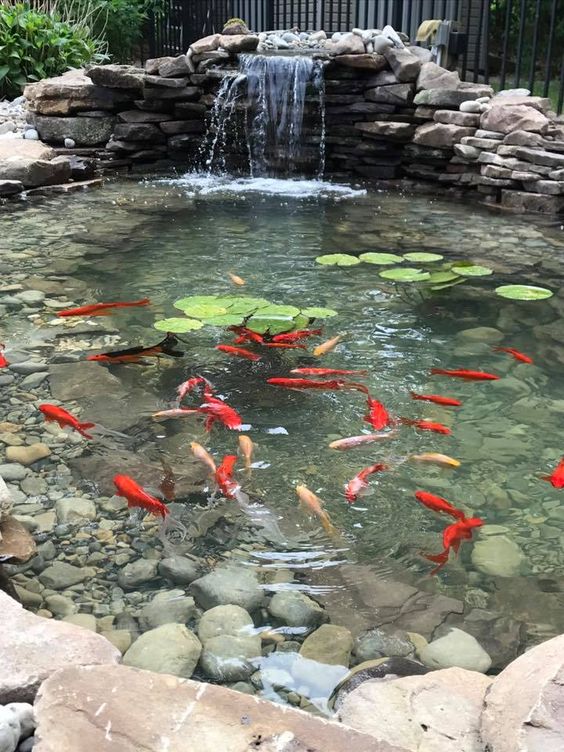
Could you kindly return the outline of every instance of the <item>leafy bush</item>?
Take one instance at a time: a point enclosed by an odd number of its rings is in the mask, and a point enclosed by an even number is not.
[[[14,5],[0,4],[0,97],[17,97],[26,83],[40,80],[47,77],[56,76],[73,67],[80,67],[85,64],[100,59],[99,44],[90,36],[88,27],[63,20],[55,13],[50,14],[34,10],[21,2]]]

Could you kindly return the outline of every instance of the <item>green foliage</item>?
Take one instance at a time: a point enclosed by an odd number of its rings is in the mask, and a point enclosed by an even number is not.
[[[107,44],[108,54],[114,62],[130,62],[134,55],[135,50],[142,40],[145,25],[151,13],[158,15],[162,7],[162,0],[95,0],[97,11],[94,24],[94,31],[96,35],[102,37]]]
[[[80,67],[87,63],[100,60],[99,47],[89,34],[87,27],[61,20],[60,16],[36,11],[21,3],[12,5],[0,4],[0,97],[14,97],[21,94],[22,88],[26,83],[40,80],[47,77],[60,75],[71,67]]]
[[[188,318],[171,318],[157,321],[154,326],[160,331],[168,331],[179,334],[206,326],[244,326],[258,333],[272,335],[306,327],[315,319],[334,316],[338,313],[332,309],[317,307],[308,307],[301,309],[295,306],[274,304],[263,298],[256,298],[244,296],[221,296],[207,295],[186,297],[176,301],[173,306],[183,312]]]

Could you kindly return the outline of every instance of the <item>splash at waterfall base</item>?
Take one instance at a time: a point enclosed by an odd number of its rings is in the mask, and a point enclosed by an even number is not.
[[[185,169],[235,172],[244,175],[323,175],[328,180],[366,180],[379,186],[429,190],[434,194],[446,192],[459,197],[470,195],[484,202],[517,210],[556,214],[564,212],[564,126],[550,110],[550,99],[528,95],[526,89],[494,93],[490,86],[461,82],[457,72],[441,68],[430,60],[430,51],[412,45],[391,29],[388,33],[356,30],[330,40],[310,34],[291,42],[287,33],[215,35],[196,41],[185,56],[148,60],[144,69],[118,65],[94,66],[85,73],[75,72],[27,86],[31,120],[43,141],[57,147],[57,155],[93,159],[99,169],[177,163]],[[69,137],[77,148],[60,148]],[[0,168],[0,180],[9,176]]]

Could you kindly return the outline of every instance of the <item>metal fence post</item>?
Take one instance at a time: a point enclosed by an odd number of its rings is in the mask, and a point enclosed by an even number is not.
[[[391,24],[394,29],[401,32],[403,26],[403,22],[404,0],[392,0],[392,13]],[[409,30],[406,32],[409,33]]]

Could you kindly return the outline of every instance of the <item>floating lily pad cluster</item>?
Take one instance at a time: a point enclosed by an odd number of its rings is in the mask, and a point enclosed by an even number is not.
[[[426,288],[432,291],[439,291],[463,283],[469,278],[485,277],[494,274],[491,268],[464,260],[444,261],[442,254],[423,252],[413,252],[402,255],[381,252],[368,252],[356,256],[344,253],[326,254],[316,258],[316,263],[327,266],[349,267],[365,263],[381,266],[390,267],[379,272],[380,277],[389,281],[401,283],[423,283]],[[545,288],[523,285],[505,285],[497,288],[495,292],[502,297],[515,300],[537,300],[549,298],[553,293]],[[402,265],[406,262],[423,266]]]
[[[257,333],[273,335],[304,328],[311,324],[313,320],[336,316],[337,312],[329,308],[317,307],[306,307],[302,309],[295,306],[275,304],[263,298],[240,296],[220,296],[209,295],[185,297],[176,301],[173,306],[181,311],[185,316],[158,320],[154,325],[157,330],[180,334],[210,326],[224,327],[233,326],[244,326]]]

